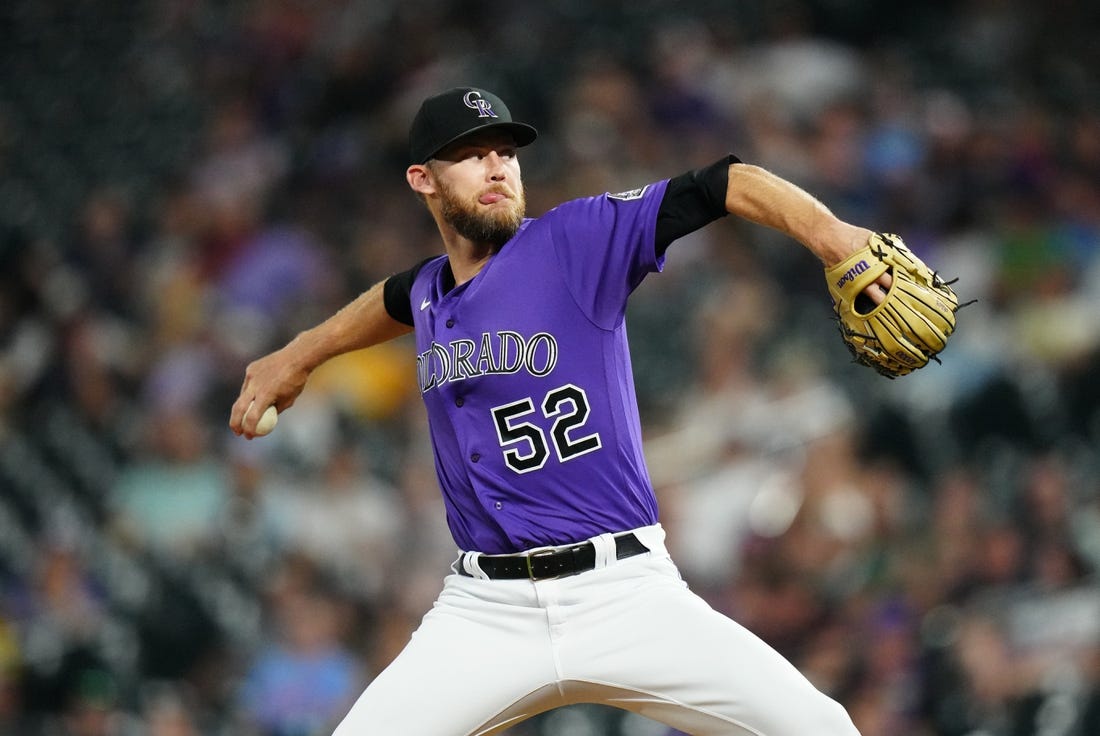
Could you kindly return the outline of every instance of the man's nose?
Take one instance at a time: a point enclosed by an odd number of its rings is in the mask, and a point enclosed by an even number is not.
[[[495,151],[490,151],[485,157],[490,178],[495,181],[502,181],[506,176],[506,172],[504,159]]]

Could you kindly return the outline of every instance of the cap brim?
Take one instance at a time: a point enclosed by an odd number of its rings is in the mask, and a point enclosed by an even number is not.
[[[424,157],[420,163],[426,162],[451,145],[462,139],[487,130],[503,130],[512,134],[517,147],[524,147],[535,141],[539,133],[534,127],[524,123],[514,122],[499,122],[497,123],[490,123],[462,133],[452,138]]]

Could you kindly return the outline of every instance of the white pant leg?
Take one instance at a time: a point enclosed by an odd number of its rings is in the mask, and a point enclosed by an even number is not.
[[[400,734],[404,736],[461,736],[496,733],[504,727],[561,703],[554,660],[549,645],[545,612],[538,606],[533,585],[527,581],[486,581],[450,574],[439,597],[403,651],[366,689],[336,730],[334,736],[372,736],[376,734]]]
[[[812,686],[785,658],[745,628],[710,608],[703,600],[688,590],[668,557],[656,556],[627,560],[605,569],[539,585],[555,584],[563,622],[555,642],[560,657],[562,676],[582,692],[583,697],[637,712],[698,736],[740,735],[777,736],[859,736],[844,708]]]

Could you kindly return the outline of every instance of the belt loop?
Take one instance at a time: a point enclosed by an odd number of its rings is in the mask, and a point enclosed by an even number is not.
[[[606,567],[610,564],[614,563],[617,559],[615,538],[613,534],[609,533],[605,533],[589,539],[593,545],[595,554],[594,563],[594,569],[600,569]]]
[[[482,552],[468,552],[464,553],[461,559],[461,564],[464,570],[472,577],[483,580],[490,580],[489,576],[481,569],[479,562]]]

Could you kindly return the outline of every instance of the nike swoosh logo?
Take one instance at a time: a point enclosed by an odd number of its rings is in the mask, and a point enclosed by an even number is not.
[[[426,299],[424,299],[421,303],[419,309],[420,307],[420,311],[424,311],[426,309],[430,306],[430,300]]]

